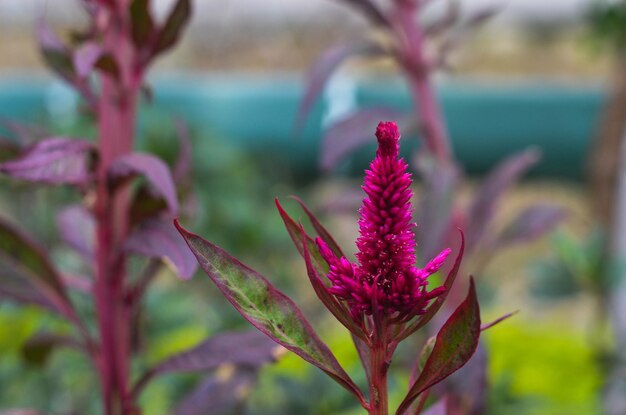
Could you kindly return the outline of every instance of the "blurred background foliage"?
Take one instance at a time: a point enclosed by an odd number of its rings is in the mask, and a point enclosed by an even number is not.
[[[505,195],[495,223],[503,223],[531,201],[546,200],[568,208],[569,218],[556,232],[532,244],[515,246],[502,252],[480,275],[483,319],[487,322],[509,311],[520,310],[520,315],[486,332],[490,386],[488,414],[531,415],[601,414],[603,389],[613,343],[607,319],[606,300],[612,285],[603,255],[606,234],[594,213],[591,193],[584,182],[567,179],[534,177]],[[192,127],[195,202],[190,207],[190,227],[264,274],[300,302],[305,313],[360,385],[357,357],[347,335],[318,304],[306,278],[305,271],[274,208],[274,198],[297,194],[317,211],[325,210],[324,221],[349,253],[356,233],[356,211],[339,213],[326,210],[348,185],[357,190],[360,180],[347,176],[324,176],[315,171],[305,174],[291,169],[288,162],[248,149],[226,136]],[[530,78],[545,83],[607,86],[617,51],[622,54],[626,43],[626,3],[622,2],[582,2],[578,16],[529,18],[507,28],[509,20],[477,30],[455,54],[450,76],[479,77],[494,85]],[[269,18],[244,27],[246,19],[235,14],[216,22],[200,17],[187,41],[158,68],[162,72],[195,70],[252,71],[260,75],[268,71],[304,70],[332,40],[350,38],[363,24],[348,18],[343,25],[335,24],[347,16],[335,7],[328,20],[312,19],[316,25],[296,18],[280,24]],[[88,362],[74,351],[24,353],[24,342],[41,328],[70,329],[43,311],[2,302],[0,306],[0,409],[31,406],[50,414],[97,413],[97,386]],[[146,300],[144,351],[140,365],[152,363],[195,344],[210,333],[247,326],[202,274],[185,283],[164,269]],[[361,413],[348,394],[299,359],[288,354],[277,364],[264,369],[245,413],[251,415],[275,414],[350,415]],[[74,197],[68,190],[33,187],[0,178],[0,211],[23,224],[41,239],[66,268],[81,270],[77,258],[57,244],[54,217],[58,207]],[[0,26],[0,76],[27,69],[39,78],[41,68],[32,39],[28,18]],[[139,147],[172,162],[178,150],[172,115],[146,105],[141,121]],[[174,403],[199,380],[198,376],[165,376],[149,386],[142,397],[146,415],[166,415]],[[92,121],[83,116],[67,119],[54,112],[28,120],[50,132],[82,137],[94,137]],[[398,367],[391,388],[399,402],[410,367]],[[64,27],[76,17],[71,12],[58,14],[58,25]],[[375,74],[390,71],[384,65],[368,69]],[[25,6],[25,16],[36,16],[35,6]],[[474,188],[472,182],[462,190],[470,196]],[[86,307],[87,302],[77,297],[77,305]],[[284,119],[285,125],[291,126],[294,120]],[[610,48],[588,47],[603,44]]]

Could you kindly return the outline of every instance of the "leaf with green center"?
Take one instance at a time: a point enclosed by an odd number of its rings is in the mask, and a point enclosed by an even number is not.
[[[271,285],[265,278],[230,255],[220,248],[183,228],[176,220],[176,226],[194,254],[200,265],[228,300],[246,320],[278,343],[319,368],[357,397],[360,403],[365,405],[363,394],[340,365],[328,347],[323,343],[297,306],[284,294]]]
[[[44,250],[36,244],[31,239],[15,228],[5,220],[0,218],[0,261],[5,271],[20,277],[26,281],[41,294],[41,296],[63,315],[73,321],[77,321],[76,315],[68,297],[60,276],[51,263]]]
[[[433,347],[417,380],[412,384],[408,393],[395,414],[399,415],[403,414],[418,396],[446,378],[459,369],[471,358],[477,347],[481,329],[479,306],[473,279],[471,279],[469,291],[466,298],[446,322],[438,333]]]

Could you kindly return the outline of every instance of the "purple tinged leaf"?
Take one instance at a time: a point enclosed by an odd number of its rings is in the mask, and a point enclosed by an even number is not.
[[[417,397],[458,370],[469,360],[476,350],[480,333],[480,315],[479,306],[473,279],[471,279],[468,295],[442,327],[437,336],[433,349],[425,363],[424,367],[416,381],[412,384],[408,393],[396,412],[397,415],[403,414]]]
[[[437,297],[436,297],[423,315],[404,329],[400,335],[398,341],[401,341],[429,323],[440,309],[448,296],[455,281],[460,268],[465,248],[465,240],[463,232],[460,230],[461,240],[461,245],[454,264],[452,268],[449,272],[443,285],[445,291]]]
[[[0,164],[0,171],[12,177],[38,183],[84,185],[93,179],[94,157],[94,148],[88,141],[59,137],[51,137],[36,143],[30,147],[18,158]]]
[[[400,126],[404,125],[409,118],[406,113],[400,111],[387,108],[371,108],[362,110],[344,118],[329,127],[325,133],[322,146],[320,163],[323,170],[327,171],[334,168],[347,156],[360,147],[375,140],[372,134],[381,119],[393,119],[397,121]]]
[[[227,365],[234,366],[239,368],[258,369],[264,365],[276,361],[283,353],[284,349],[258,331],[221,333],[211,337],[190,350],[175,355],[165,360],[146,372],[134,388],[134,393],[138,394],[145,384],[156,376],[172,373],[204,372],[214,370]]]
[[[483,236],[490,222],[494,215],[497,204],[504,193],[513,185],[518,181],[520,177],[539,161],[540,157],[540,153],[534,149],[530,149],[509,157],[504,160],[492,170],[483,182],[476,195],[469,210],[468,229],[468,245],[472,250]]]
[[[130,153],[119,158],[111,165],[109,173],[110,177],[114,180],[121,178],[125,178],[136,174],[143,175],[152,186],[164,199],[167,203],[170,211],[174,216],[178,214],[179,208],[175,186],[168,166],[160,159],[150,154],[138,153]]]
[[[80,78],[84,78],[88,77],[104,53],[103,47],[94,41],[90,41],[83,44],[74,52],[73,59],[73,63],[76,73]]]
[[[77,322],[77,318],[60,277],[42,248],[31,239],[15,228],[4,219],[0,219],[0,261],[4,264],[2,273],[10,272],[22,278],[34,287],[42,295],[44,299],[63,315],[72,321]]]
[[[173,415],[231,415],[244,413],[244,410],[247,398],[252,391],[257,379],[257,375],[256,371],[236,368],[231,366],[218,371],[216,374],[209,377],[205,380],[193,391],[182,399],[180,404],[173,411]]]
[[[160,258],[167,264],[183,279],[190,279],[196,271],[198,265],[193,254],[189,250],[184,240],[173,225],[169,219],[148,219],[136,227],[129,237],[126,243],[126,249],[131,252],[149,257]]]
[[[428,408],[427,409],[422,415],[448,415],[448,401],[446,397],[444,397]]]
[[[529,207],[525,210],[510,224],[503,230],[500,236],[496,238],[495,246],[505,246],[533,240],[549,232],[560,222],[566,217],[567,213],[562,207],[551,205],[538,205]]]
[[[94,255],[95,227],[95,221],[91,213],[83,205],[73,205],[62,210],[57,216],[57,224],[62,240],[70,247],[82,256],[89,262],[93,261]]]
[[[181,227],[179,223],[175,221],[176,226],[181,233],[203,269],[229,301],[245,319],[276,342],[298,355],[308,362],[319,368],[358,398],[361,404],[366,403],[363,394],[340,365],[328,347],[323,343],[297,306],[284,294],[271,285],[265,278],[218,247]]]
[[[176,3],[163,26],[158,32],[153,54],[158,54],[167,50],[176,44],[184,28],[187,24],[192,14],[192,5],[191,0],[177,0]]]
[[[256,330],[251,331],[223,333],[213,336],[192,349],[169,358],[155,367],[155,372],[159,374],[179,372],[196,372],[212,370],[226,364],[251,368],[259,368],[264,365],[276,361],[283,353],[284,349],[262,333]]]
[[[307,74],[305,82],[305,90],[296,117],[295,133],[300,133],[304,127],[307,117],[316,101],[323,91],[325,86],[332,75],[346,59],[356,56],[369,56],[382,55],[385,51],[378,45],[370,41],[362,41],[355,43],[336,45],[325,52],[317,59]]]

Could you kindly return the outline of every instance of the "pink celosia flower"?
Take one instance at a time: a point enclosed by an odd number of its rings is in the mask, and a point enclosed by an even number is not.
[[[426,292],[427,278],[441,267],[451,251],[447,248],[423,268],[416,268],[414,223],[412,222],[411,189],[412,179],[407,170],[407,164],[399,155],[399,143],[400,135],[396,124],[392,122],[381,122],[377,127],[378,150],[375,158],[366,172],[363,189],[367,195],[360,210],[360,237],[356,240],[358,264],[350,263],[345,257],[337,258],[321,238],[317,238],[316,242],[323,257],[330,267],[327,277],[331,282],[330,292],[348,303],[353,317],[359,320],[364,314],[371,315],[375,308],[387,315],[397,314],[408,319],[423,312],[429,301],[441,293],[443,288]]]

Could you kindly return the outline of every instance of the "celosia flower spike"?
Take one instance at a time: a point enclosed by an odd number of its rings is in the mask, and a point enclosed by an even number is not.
[[[381,122],[377,129],[378,151],[365,175],[363,189],[367,195],[360,210],[359,230],[360,235],[356,242],[358,265],[350,263],[345,257],[337,258],[321,239],[317,239],[321,254],[330,266],[328,277],[331,283],[330,292],[348,303],[353,317],[362,318],[363,314],[372,315],[373,304],[377,304],[379,311],[388,315],[398,314],[406,318],[422,313],[430,300],[442,293],[441,289],[426,292],[427,278],[440,268],[449,254],[449,248],[443,251],[423,269],[416,268],[414,223],[412,222],[411,189],[412,179],[407,171],[408,165],[399,155],[399,143],[400,135],[396,124],[392,122]]]

